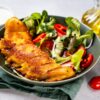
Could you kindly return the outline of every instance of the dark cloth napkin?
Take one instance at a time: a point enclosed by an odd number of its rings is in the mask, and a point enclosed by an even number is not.
[[[34,93],[37,95],[41,97],[45,97],[59,100],[73,100],[77,92],[78,92],[82,82],[83,78],[78,79],[74,81],[67,83],[63,85],[50,87],[49,85],[49,87],[41,86],[31,85],[17,79],[7,74],[2,70],[0,68],[0,88],[13,88],[26,92],[31,93],[29,92]]]
[[[21,81],[9,75],[2,70],[0,68],[0,88],[2,89],[11,88],[15,88],[15,89],[30,93],[34,93],[39,96],[42,97],[50,98],[60,100],[73,100],[75,96],[79,90],[80,87],[83,81],[83,78],[80,78],[74,81],[67,83],[63,85],[50,87],[49,85],[49,87],[41,86],[31,85]],[[1,25],[0,28],[2,27]]]

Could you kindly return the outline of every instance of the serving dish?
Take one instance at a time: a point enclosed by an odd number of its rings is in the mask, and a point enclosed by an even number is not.
[[[91,65],[83,71],[75,76],[71,78],[60,81],[54,82],[50,82],[36,81],[27,79],[23,77],[21,77],[14,73],[11,69],[7,67],[9,65],[5,65],[5,60],[3,55],[1,53],[0,56],[0,65],[3,70],[7,73],[15,78],[16,78],[22,81],[26,82],[30,84],[40,85],[45,86],[52,86],[56,85],[65,84],[66,83],[74,80],[81,77],[90,71],[96,64],[99,60],[100,56],[100,50],[99,46],[100,44],[100,40],[95,36],[94,35],[94,40],[92,45],[87,51],[92,53],[94,55],[94,59]],[[62,24],[65,25],[65,20],[64,22],[65,18],[63,17],[57,16],[53,16],[56,18],[57,22]],[[83,33],[87,31],[88,30],[90,29],[83,24],[81,24],[81,33]],[[5,31],[4,26],[2,26],[0,30],[0,38],[2,38],[4,34],[4,29]]]

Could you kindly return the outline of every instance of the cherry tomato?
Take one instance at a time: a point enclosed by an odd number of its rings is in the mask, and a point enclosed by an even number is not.
[[[52,50],[54,42],[51,40],[46,40],[41,46],[41,48],[46,48],[50,50]]]
[[[46,48],[47,48],[51,50],[52,50],[53,46],[53,44],[54,44],[52,40],[47,40],[45,43]]]
[[[33,41],[33,43],[38,43],[39,42],[46,37],[46,33],[42,33],[36,37]]]
[[[55,24],[54,27],[57,32],[58,36],[60,36],[60,37],[64,35],[66,35],[66,33],[67,27],[60,24]]]
[[[84,56],[86,57],[82,60],[81,65],[82,68],[86,68],[90,66],[93,60],[93,56],[90,52],[87,56]]]
[[[100,90],[100,76],[96,76],[92,78],[89,82],[89,86],[94,89],[96,90]]]

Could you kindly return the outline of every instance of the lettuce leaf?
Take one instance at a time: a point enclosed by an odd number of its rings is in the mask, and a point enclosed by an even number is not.
[[[80,71],[80,65],[84,52],[84,50],[82,49],[80,49],[72,55],[71,61],[74,65],[74,69],[78,72]]]
[[[74,67],[74,70],[75,68],[76,72],[80,72],[81,71],[80,66],[81,61],[84,53],[84,50],[82,49],[80,49],[72,55],[67,57],[60,57],[56,58],[56,62],[60,64],[62,64],[66,62],[71,61],[73,63]]]
[[[80,31],[80,22],[75,18],[71,17],[67,17],[65,20],[65,21],[68,26],[69,28],[70,26],[73,30],[77,30]]]

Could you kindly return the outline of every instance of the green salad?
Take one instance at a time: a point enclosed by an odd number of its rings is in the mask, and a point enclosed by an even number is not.
[[[30,34],[33,38],[33,43],[37,46],[42,50],[46,52],[54,59],[55,59],[56,63],[63,65],[70,66],[71,66],[76,73],[80,72],[86,68],[90,66],[93,60],[93,56],[91,53],[87,53],[87,49],[90,47],[91,47],[93,39],[93,32],[92,30],[88,30],[88,31],[82,34],[80,29],[81,25],[81,24],[76,18],[70,17],[66,17],[65,20],[65,24],[58,23],[56,17],[50,16],[49,17],[47,11],[44,10],[42,13],[42,14],[37,12],[33,13],[29,16],[23,19],[24,24],[26,25],[30,32]],[[89,41],[90,39],[90,43]]]

